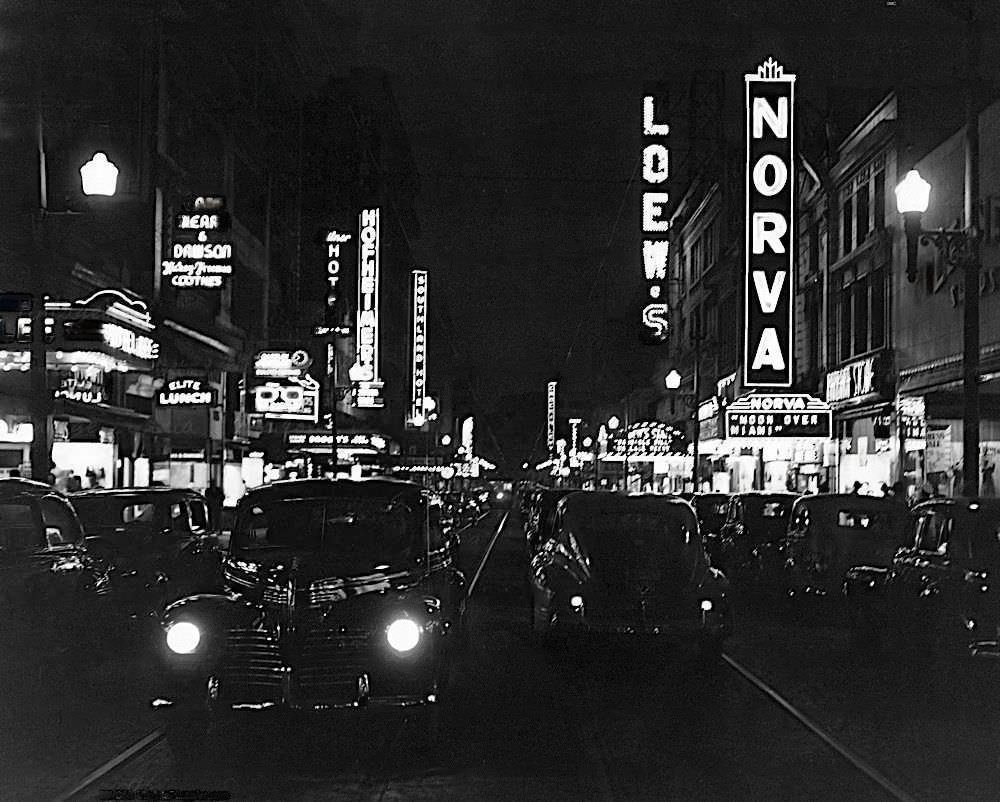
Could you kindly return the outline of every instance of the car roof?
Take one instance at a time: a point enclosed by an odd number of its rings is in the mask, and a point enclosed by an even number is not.
[[[995,512],[1000,513],[1000,498],[994,497],[938,497],[925,500],[917,504],[912,508],[914,512],[926,507],[944,505],[968,509],[971,505],[975,504],[984,511]]]
[[[150,486],[148,487],[116,488],[97,488],[78,491],[68,494],[71,499],[131,496],[184,495],[202,498],[202,493],[190,488],[178,488],[158,486]]]
[[[694,516],[694,512],[690,503],[678,496],[648,493],[637,494],[597,491],[574,491],[563,497],[559,502],[564,511],[582,515],[598,511],[623,512],[649,511],[663,513],[684,510]]]
[[[52,486],[48,484],[24,478],[13,477],[0,479],[0,497],[6,497],[25,494],[34,495],[56,495],[61,497],[65,497],[62,493]]]
[[[292,498],[316,498],[344,496],[374,498],[392,498],[400,496],[410,497],[414,502],[427,498],[423,486],[409,481],[379,478],[354,480],[350,479],[338,479],[312,478],[281,480],[248,491],[240,500],[240,504],[255,503]]]
[[[908,513],[909,509],[901,499],[895,497],[873,496],[850,493],[831,494],[802,495],[797,498],[795,506],[824,507],[843,507],[848,506],[857,509],[873,509],[900,508]]]

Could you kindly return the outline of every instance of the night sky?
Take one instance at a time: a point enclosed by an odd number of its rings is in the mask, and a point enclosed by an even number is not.
[[[505,1],[490,3],[450,0],[418,4],[376,1],[359,3],[353,13],[349,49],[338,57],[389,71],[422,179],[418,207],[423,236],[413,242],[418,263],[432,270],[431,305],[445,300],[463,341],[457,347],[473,369],[480,396],[513,390],[537,390],[557,371],[571,393],[584,394],[593,374],[592,345],[607,336],[607,317],[625,314],[625,300],[639,286],[637,185],[625,192],[640,157],[640,101],[644,81],[669,80],[682,90],[692,68],[725,70],[725,103],[732,135],[741,137],[743,74],[772,54],[798,75],[797,95],[818,109],[826,105],[826,85],[873,89],[908,82],[953,80],[961,69],[961,26],[944,1],[901,0],[892,8],[879,0],[636,2]]]

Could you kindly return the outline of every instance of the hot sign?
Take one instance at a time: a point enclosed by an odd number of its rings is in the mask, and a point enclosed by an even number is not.
[[[744,386],[786,388],[792,384],[793,199],[794,188],[793,123],[793,91],[795,75],[785,74],[779,63],[769,58],[755,73],[745,75],[746,95],[746,228]]]

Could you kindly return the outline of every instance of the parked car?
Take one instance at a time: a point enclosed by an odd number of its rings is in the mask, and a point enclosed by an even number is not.
[[[718,565],[735,585],[758,590],[779,590],[784,558],[782,547],[787,533],[789,517],[797,494],[781,492],[747,492],[733,495],[728,504],[725,521],[718,538],[716,552]]]
[[[201,594],[177,601],[167,609],[162,621],[160,694],[153,707],[164,716],[167,735],[176,755],[184,757],[201,749],[213,719],[237,715],[266,709],[348,715],[361,707],[417,708],[432,737],[439,703],[446,697],[450,661],[461,635],[465,605],[465,579],[455,564],[455,553],[420,486],[407,482],[380,479],[358,480],[303,479],[277,482],[248,492],[240,502],[224,568],[229,594]]]
[[[559,500],[572,492],[577,492],[570,488],[545,488],[538,494],[532,514],[525,527],[526,547],[529,560],[536,552],[540,544],[550,537],[556,516],[556,508]]]
[[[0,479],[0,621],[5,634],[25,634],[34,640],[51,637],[53,646],[61,647],[81,642],[84,631],[100,625],[94,616],[94,602],[105,581],[104,568],[88,554],[84,544],[84,532],[76,513],[65,497],[48,485],[24,479]]]
[[[567,494],[558,505],[553,531],[532,560],[530,575],[533,599],[532,633],[540,640],[549,641],[555,636],[572,637],[586,634],[696,643],[705,657],[716,658],[733,625],[727,581],[722,572],[708,565],[693,508],[680,498],[658,495],[633,495],[580,491]]]
[[[855,644],[870,648],[884,647],[918,657],[943,656],[977,656],[1000,657],[1000,604],[996,579],[1000,566],[1000,498],[934,499],[914,506],[913,537],[895,554],[890,566],[862,565],[849,570],[846,588],[849,615]]]
[[[163,487],[96,489],[73,493],[69,497],[84,527],[87,549],[110,567],[110,593],[120,611],[134,620],[146,620],[162,611],[164,606],[175,599],[192,593],[218,590],[221,586],[221,562],[216,532],[210,529],[205,499],[195,490]]]
[[[878,497],[853,494],[820,494],[800,496],[792,507],[785,544],[785,589],[790,598],[821,598],[834,603],[842,602],[844,584],[850,569],[863,565],[886,568],[891,564],[895,552],[905,541],[911,529],[910,511],[902,500],[892,497]]]
[[[722,527],[725,521],[730,495],[721,493],[684,493],[681,497],[689,501],[695,510],[699,523],[699,527],[712,564],[717,567],[724,568],[719,561],[719,538]]]

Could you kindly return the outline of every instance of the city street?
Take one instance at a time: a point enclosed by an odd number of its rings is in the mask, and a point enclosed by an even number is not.
[[[782,624],[780,617],[757,610],[742,612],[724,664],[706,674],[686,655],[604,649],[547,653],[529,647],[524,554],[517,512],[494,511],[464,534],[463,561],[472,588],[470,644],[450,701],[449,726],[436,748],[424,743],[413,719],[337,716],[321,722],[251,723],[245,728],[217,733],[201,765],[176,766],[144,703],[149,669],[137,653],[80,675],[40,654],[22,656],[16,673],[5,672],[5,697],[17,701],[4,712],[0,797],[7,800],[164,798],[140,793],[200,790],[203,799],[223,790],[236,800],[347,799],[775,799],[994,798],[1000,772],[995,750],[998,714],[995,663],[956,667],[950,674],[929,675],[887,660],[870,661],[851,654],[843,629]],[[884,782],[881,786],[753,683],[743,672],[762,682]],[[88,776],[93,781],[68,797]]]

